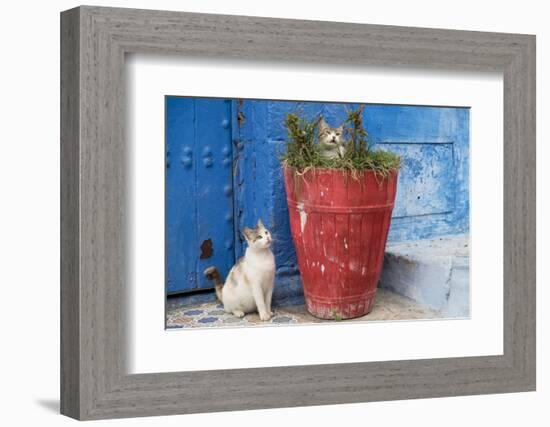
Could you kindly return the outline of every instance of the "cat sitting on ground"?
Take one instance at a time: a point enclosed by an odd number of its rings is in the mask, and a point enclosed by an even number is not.
[[[344,156],[346,150],[344,137],[343,136],[344,128],[343,124],[336,128],[331,128],[321,116],[318,127],[318,142],[321,155],[325,158],[332,159]]]
[[[242,317],[246,314],[257,311],[262,322],[268,320],[273,316],[271,309],[272,294],[274,285],[275,265],[274,256],[270,248],[272,241],[271,234],[264,226],[260,218],[254,230],[245,226],[243,233],[248,246],[243,257],[239,259],[229,272],[224,284],[217,268],[213,266],[207,268],[204,272],[207,278],[214,281],[217,297],[223,303],[225,312],[233,314],[238,317]]]

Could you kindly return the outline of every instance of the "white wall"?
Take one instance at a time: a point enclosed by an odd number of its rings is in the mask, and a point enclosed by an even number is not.
[[[67,425],[71,420],[57,415],[58,396],[59,260],[59,11],[76,6],[79,2],[58,0],[47,2],[3,2],[1,30],[2,41],[1,89],[0,93],[1,117],[0,192],[2,203],[0,211],[0,281],[3,291],[0,297],[2,334],[0,357],[4,368],[0,380],[3,406],[0,415],[4,425]],[[539,266],[548,258],[548,243],[541,240],[548,231],[548,196],[548,189],[541,184],[549,179],[548,167],[544,168],[544,160],[549,161],[549,148],[541,142],[549,139],[548,124],[542,120],[550,114],[547,77],[550,73],[550,30],[542,1],[490,2],[463,0],[459,2],[417,1],[356,2],[345,0],[335,2],[280,0],[266,2],[257,0],[119,1],[96,1],[100,5],[296,18],[538,34],[538,170]],[[547,363],[550,337],[548,331],[549,310],[542,310],[550,301],[550,294],[544,285],[549,279],[547,272],[539,267],[538,276],[538,393],[527,393],[303,408],[113,421],[110,425],[202,425],[271,425],[313,421],[320,426],[332,426],[346,423],[421,426],[464,426],[470,423],[509,426],[526,424],[540,426],[549,424],[550,376]]]

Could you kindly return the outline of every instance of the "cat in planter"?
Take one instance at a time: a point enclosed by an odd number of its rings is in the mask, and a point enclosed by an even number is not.
[[[328,159],[342,158],[346,151],[346,142],[343,135],[344,133],[344,126],[343,124],[335,128],[331,128],[321,116],[318,126],[317,134],[319,147],[321,156]]]

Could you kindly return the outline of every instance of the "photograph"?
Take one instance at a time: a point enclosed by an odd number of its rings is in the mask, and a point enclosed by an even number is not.
[[[461,106],[407,105],[346,102],[200,97],[165,94],[165,257],[166,329],[215,328],[298,325],[329,323],[470,318],[470,107]]]

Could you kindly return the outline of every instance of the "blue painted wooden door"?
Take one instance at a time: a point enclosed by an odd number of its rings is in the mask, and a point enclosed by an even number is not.
[[[232,182],[231,100],[175,97],[166,97],[166,284],[168,293],[180,292],[212,287],[212,283],[204,277],[203,272],[206,267],[214,264],[225,277],[234,262],[233,191]]]

